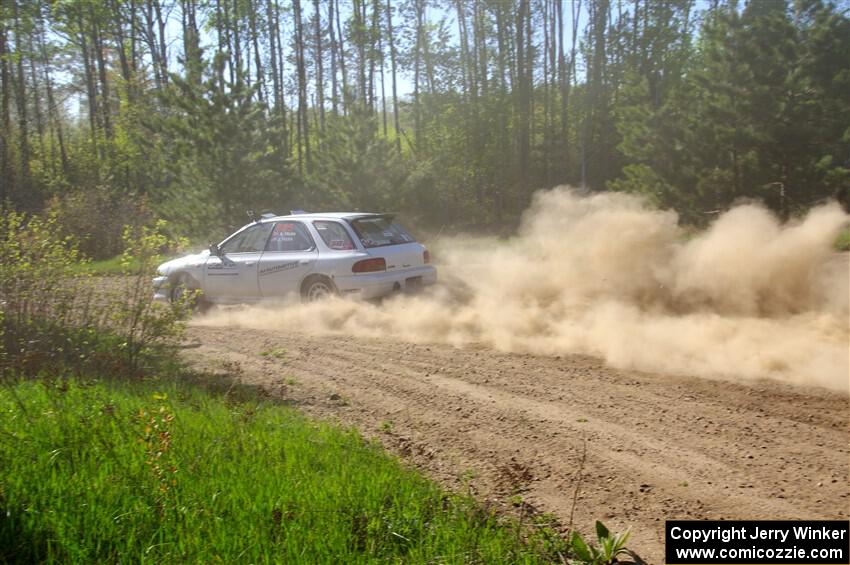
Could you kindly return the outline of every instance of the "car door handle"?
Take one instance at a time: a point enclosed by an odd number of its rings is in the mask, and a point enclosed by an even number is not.
[[[248,267],[250,267],[254,265],[254,262],[245,262],[244,265]]]
[[[309,260],[302,260],[298,262],[302,265],[308,265],[312,262]]]

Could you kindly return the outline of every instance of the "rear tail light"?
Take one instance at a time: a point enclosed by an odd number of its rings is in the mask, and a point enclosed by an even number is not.
[[[365,273],[386,271],[386,262],[384,258],[380,257],[376,258],[372,258],[359,261],[352,266],[352,272],[357,273]]]
[[[423,252],[423,261],[425,264],[429,264],[431,259],[430,252],[426,248]]]

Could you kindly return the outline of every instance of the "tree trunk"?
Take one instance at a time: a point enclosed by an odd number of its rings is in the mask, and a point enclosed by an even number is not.
[[[127,57],[125,41],[126,41],[124,30],[124,23],[122,19],[121,7],[117,0],[111,0],[109,3],[112,15],[112,34],[115,41],[116,51],[118,52],[121,69],[122,77],[128,98],[132,98],[131,93],[131,77],[130,64]]]
[[[306,169],[308,173],[312,171],[311,152],[309,134],[309,126],[307,102],[307,86],[304,53],[304,42],[302,16],[300,0],[293,0],[293,4],[296,35],[297,57],[297,66],[299,97],[299,133],[298,137],[299,143],[299,163],[300,159],[303,138],[304,159],[306,164]]]
[[[336,10],[335,8],[338,40],[339,46],[339,59],[342,82],[343,115],[347,115],[349,104],[349,92],[347,80],[347,74],[345,60],[345,53],[344,38],[341,25],[339,5],[339,0],[331,0],[332,2],[336,2]]]
[[[14,178],[10,158],[9,150],[11,131],[10,100],[11,85],[8,61],[7,31],[4,18],[0,18],[0,118],[2,122],[2,131],[0,131],[0,210],[5,211],[7,200],[14,189]]]
[[[332,115],[338,116],[338,94],[337,71],[337,44],[334,23],[334,12],[335,2],[332,0],[328,3],[328,31],[330,40],[331,74],[332,91],[331,95],[332,109]]]
[[[530,87],[530,78],[531,70],[528,66],[528,60],[526,50],[526,32],[529,7],[529,0],[520,0],[516,18],[516,57],[517,83],[515,87],[516,94],[517,116],[518,182],[518,189],[523,196],[528,183],[530,148],[530,129],[529,125],[530,113]]]
[[[53,91],[52,78],[50,74],[50,62],[46,48],[45,33],[43,24],[38,37],[39,45],[39,49],[42,60],[42,68],[44,77],[47,103],[48,124],[55,128],[57,141],[59,146],[60,156],[60,160],[63,176],[67,177],[69,170],[67,152],[65,146],[61,116],[57,116],[57,109]]]
[[[416,18],[416,40],[414,58],[414,107],[415,141],[416,149],[420,150],[422,141],[422,123],[420,101],[420,87],[422,39],[424,22],[423,21],[424,16],[423,11],[422,0],[414,0],[415,4]]]
[[[370,63],[369,78],[370,100],[373,114],[377,111],[375,101],[377,97],[375,84],[376,80],[376,65],[381,64],[381,74],[383,77],[383,55],[382,51],[379,47],[380,41],[380,19],[379,0],[372,0],[372,16],[369,37],[369,59]],[[364,17],[365,15],[366,7],[364,2]]]
[[[41,107],[41,98],[39,92],[39,81],[35,65],[36,53],[33,42],[33,36],[38,34],[38,30],[34,29],[28,36],[29,66],[30,78],[32,85],[32,93],[33,107],[40,152],[40,158],[46,161],[47,155],[45,141],[45,132],[42,108]]]
[[[363,4],[366,0],[353,0],[352,15],[354,19],[354,26],[353,39],[356,44],[358,64],[357,68],[358,72],[358,89],[360,101],[360,105],[365,108],[368,106],[367,93],[366,63],[365,44],[365,29]]]
[[[472,95],[472,85],[473,80],[472,76],[473,72],[469,67],[470,56],[469,51],[468,33],[465,13],[463,5],[464,0],[455,0],[455,6],[457,13],[457,19],[460,48],[460,61],[462,85],[464,98],[470,98]]]
[[[233,0],[232,11],[232,16],[228,19],[232,25],[232,41],[235,60],[235,71],[237,87],[241,87],[244,82],[243,69],[242,50],[240,29],[239,6],[239,0]]]
[[[80,9],[77,13],[77,19],[81,51],[83,56],[84,72],[86,83],[88,107],[92,141],[95,146],[97,145],[97,135],[99,127],[99,116],[97,108],[97,94],[94,80],[91,68],[90,56],[83,17]]]
[[[263,69],[259,44],[259,35],[257,27],[256,8],[259,6],[254,4],[254,0],[249,0],[249,23],[255,61],[255,71],[256,81],[258,85],[258,94],[260,102],[264,102],[267,98],[266,93],[266,86],[265,77]]]
[[[168,82],[168,60],[165,33],[166,22],[163,17],[162,11],[162,7],[159,0],[154,0],[153,4],[156,16],[156,20],[158,31],[158,35],[159,61],[161,68],[162,81],[165,86]]]
[[[314,0],[315,23],[316,45],[316,96],[319,115],[320,130],[323,134],[325,130],[325,116],[324,105],[325,99],[324,95],[323,74],[323,60],[322,35],[320,5],[319,0]]]
[[[30,155],[26,90],[26,79],[23,67],[24,54],[22,49],[23,43],[23,34],[17,1],[12,1],[15,39],[15,57],[17,65],[17,71],[15,99],[18,119],[18,123],[20,171],[20,192],[22,197],[31,197],[28,193],[30,186]]]
[[[380,24],[378,21],[375,31],[377,36],[380,67],[381,96],[382,106],[382,111],[383,133],[385,139],[388,135],[387,110],[385,80],[385,62],[384,57],[382,35],[380,32]],[[374,4],[373,7],[376,13],[380,10],[380,0],[373,0]]]
[[[390,50],[392,73],[392,85],[393,107],[394,123],[397,149],[401,154],[401,131],[399,119],[399,114],[397,88],[397,74],[396,53],[393,33],[392,20],[392,10],[390,0],[387,0],[386,9],[387,15],[388,37],[390,44]]]
[[[93,45],[100,84],[100,109],[102,116],[102,121],[107,139],[112,139],[113,133],[111,121],[109,84],[107,78],[103,43],[97,20],[92,9],[90,7],[90,15],[92,19],[92,33]]]
[[[278,71],[277,48],[276,44],[278,37],[278,31],[276,25],[276,17],[274,13],[277,7],[273,5],[273,0],[267,0],[266,5],[267,18],[269,42],[269,51],[272,74],[273,90],[273,108],[276,114],[280,110],[282,99],[281,82],[279,78]]]

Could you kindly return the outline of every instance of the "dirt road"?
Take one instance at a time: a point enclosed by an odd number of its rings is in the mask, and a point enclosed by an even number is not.
[[[472,490],[479,498],[500,506],[554,513],[566,528],[571,520],[580,531],[590,532],[595,519],[601,519],[615,531],[632,526],[632,546],[653,564],[663,562],[663,520],[675,518],[849,519],[850,402],[845,394],[766,381],[744,384],[687,377],[673,377],[610,369],[596,359],[578,356],[550,357],[499,353],[483,347],[456,348],[446,345],[420,345],[384,340],[306,335],[285,330],[269,331],[194,326],[188,334],[197,347],[186,349],[186,356],[202,368],[229,373],[295,402],[309,414],[354,425],[450,488]]]

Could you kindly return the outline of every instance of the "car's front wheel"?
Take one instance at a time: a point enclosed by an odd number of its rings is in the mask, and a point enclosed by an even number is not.
[[[336,287],[331,280],[325,277],[313,277],[305,282],[302,288],[302,298],[303,302],[314,302],[327,299],[338,294]]]
[[[172,283],[169,297],[172,305],[176,306],[188,298],[188,304],[192,312],[204,313],[212,306],[209,302],[205,300],[191,279],[186,274],[181,274]]]

